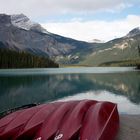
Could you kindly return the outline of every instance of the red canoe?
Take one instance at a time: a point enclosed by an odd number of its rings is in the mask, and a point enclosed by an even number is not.
[[[26,109],[20,110],[10,114],[0,119],[0,140],[113,140],[118,132],[119,124],[119,117],[116,104],[109,102],[99,102],[91,100],[84,100],[80,101],[76,101],[60,102],[51,103],[40,105]]]

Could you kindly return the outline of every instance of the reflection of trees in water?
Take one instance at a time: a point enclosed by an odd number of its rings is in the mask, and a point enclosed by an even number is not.
[[[138,72],[131,72],[127,73],[123,73],[117,74],[117,73],[112,74],[108,74],[94,75],[93,78],[91,78],[91,76],[87,79],[93,79],[91,80],[95,83],[101,86],[101,88],[109,91],[114,93],[118,95],[122,95],[126,96],[129,100],[136,104],[140,103],[140,73]]]
[[[44,75],[40,76],[23,76],[13,77],[15,76],[7,77],[0,77],[0,104],[1,108],[5,109],[21,105],[26,104],[32,103],[36,102],[41,103],[48,101],[57,100],[55,99],[61,98],[65,96],[73,95],[80,92],[87,91],[89,90],[87,89],[91,89],[92,83],[88,80],[89,81],[84,81],[86,80],[80,77],[82,76],[76,75],[48,75],[42,76]],[[84,85],[86,84],[87,86]]]
[[[79,93],[84,92],[91,90],[107,90],[114,93],[114,94],[123,95],[125,96],[134,103],[140,103],[140,73],[136,72],[131,72],[133,73],[110,74],[62,74],[56,75],[24,76],[20,76],[14,77],[16,76],[6,77],[0,77],[0,104],[1,108],[6,109],[8,108],[30,103],[37,102],[43,103],[43,102],[55,100],[59,98],[61,98]]]

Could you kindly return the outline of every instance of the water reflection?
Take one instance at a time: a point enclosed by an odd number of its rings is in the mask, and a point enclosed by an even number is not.
[[[125,109],[127,106],[129,102],[130,103],[135,107],[139,107],[140,101],[140,73],[138,72],[127,72],[125,73],[108,73],[100,74],[102,73],[94,74],[89,73],[87,74],[58,74],[48,75],[44,74],[38,75],[6,76],[0,76],[0,105],[1,111],[8,109],[13,107],[36,102],[39,103],[43,103],[45,102],[59,100],[57,99],[70,98],[67,96],[73,96],[73,99],[77,97],[76,95],[80,95],[79,93],[85,94],[84,98],[86,98],[87,94],[86,93],[92,92],[92,99],[98,99],[96,95],[104,95],[104,100],[108,100],[113,101],[115,102],[114,97],[115,95],[116,99],[116,103],[118,98],[122,99],[123,98],[127,99],[127,102],[124,102]],[[105,94],[104,90],[105,91],[110,93],[109,94]],[[128,110],[126,108],[126,113]],[[139,113],[140,115],[140,110]]]
[[[76,100],[91,99],[95,100],[95,99],[99,101],[110,101],[116,103],[117,103],[119,112],[122,114],[124,113],[127,114],[125,113],[130,114],[140,114],[140,105],[135,104],[130,101],[124,96],[119,96],[107,91],[88,91],[90,92],[80,93],[75,95],[62,98],[57,100],[57,101],[61,101]]]

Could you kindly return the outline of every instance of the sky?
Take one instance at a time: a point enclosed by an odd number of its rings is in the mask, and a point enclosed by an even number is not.
[[[126,35],[129,31],[136,27],[140,27],[140,0],[21,0],[23,1],[17,0],[0,0],[0,13],[10,14],[18,14],[22,13],[29,17],[32,20],[39,23],[50,32],[61,35],[79,40],[88,41],[92,41],[93,39],[97,39],[101,40],[106,41]]]

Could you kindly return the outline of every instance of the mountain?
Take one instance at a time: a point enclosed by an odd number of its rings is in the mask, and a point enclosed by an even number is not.
[[[21,14],[17,15],[11,15],[11,23],[16,27],[27,30],[37,31],[43,33],[49,34],[49,32],[45,29],[43,27],[42,28],[40,24],[33,22],[26,16],[24,14]]]
[[[53,59],[55,58],[58,62],[62,60],[65,61],[65,59],[71,60],[74,61],[78,59],[79,59],[79,53],[92,51],[91,50],[95,47],[92,43],[88,43],[83,41],[79,41],[69,38],[64,37],[54,34],[50,33],[39,24],[31,21],[29,18],[22,14],[16,15],[12,15],[0,14],[0,42],[2,42],[9,49],[20,51],[25,51],[38,55],[45,56],[49,57]]]
[[[69,38],[54,34],[49,32],[45,29],[39,24],[31,21],[28,17],[23,14],[13,15],[0,14],[0,45],[1,48],[6,48],[12,50],[18,51],[22,51],[26,52],[40,56],[48,57],[54,60],[60,64],[70,64],[90,66],[107,66],[111,65],[116,66],[122,66],[135,65],[140,63],[140,59],[138,51],[138,44],[140,44],[140,28],[138,27],[130,31],[125,37],[119,38],[106,42],[101,42],[100,40],[94,39],[91,43],[82,41],[74,40],[76,39]]]
[[[97,39],[94,39],[88,42],[92,43],[105,43],[105,41]]]
[[[126,36],[129,37],[133,37],[137,35],[140,35],[140,27],[136,27],[138,28],[135,28],[129,32]]]
[[[138,64],[140,64],[140,56],[139,52],[138,45],[140,45],[140,29],[139,27],[132,30],[125,36],[124,37],[115,39],[105,43],[99,44],[96,45],[98,46],[97,49],[93,52],[92,52],[86,56],[85,56],[84,60],[79,62],[80,65],[84,65],[87,64],[90,66],[134,66]]]

